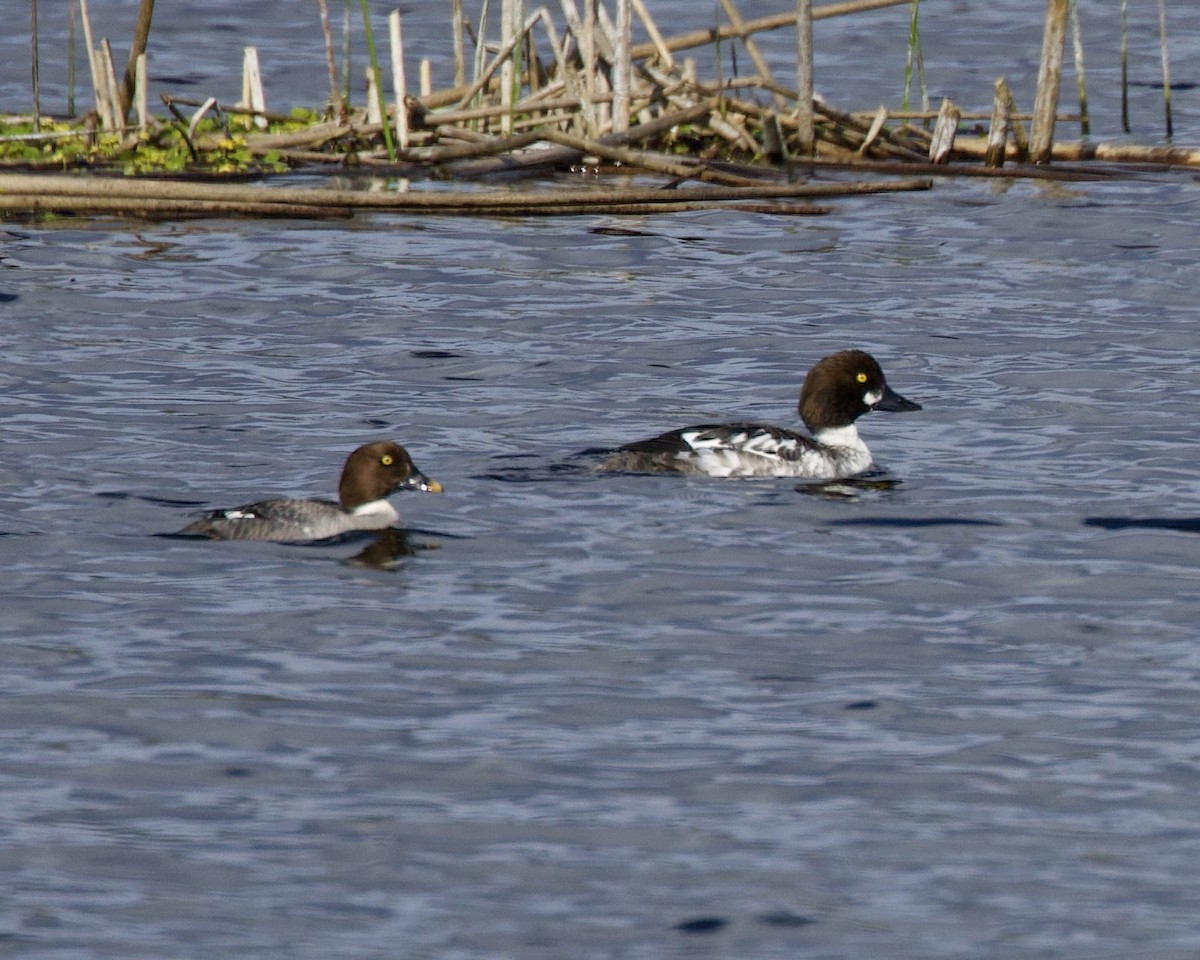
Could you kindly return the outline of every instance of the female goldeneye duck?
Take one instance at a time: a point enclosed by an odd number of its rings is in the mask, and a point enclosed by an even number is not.
[[[361,446],[351,453],[345,462],[338,489],[340,504],[327,500],[301,499],[272,499],[208,513],[179,531],[180,535],[232,540],[307,541],[322,540],[355,531],[383,530],[398,520],[400,516],[386,497],[402,488],[440,494],[443,486],[419,472],[405,448],[393,442],[380,441]]]
[[[873,465],[872,455],[859,435],[854,421],[872,410],[895,412],[921,410],[920,406],[891,390],[877,361],[863,350],[846,350],[824,358],[813,367],[805,379],[798,406],[800,416],[809,431],[808,436],[770,425],[751,423],[691,426],[623,446],[606,458],[596,469],[638,472],[668,472],[719,477],[783,477],[825,480],[842,479],[864,472]]]

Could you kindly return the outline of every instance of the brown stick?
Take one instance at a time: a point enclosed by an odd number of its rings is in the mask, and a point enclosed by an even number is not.
[[[136,79],[136,66],[138,57],[144,53],[150,30],[155,0],[141,0],[128,60],[120,90],[119,116],[118,120],[123,125],[128,115]]]
[[[87,214],[106,213],[155,217],[169,217],[189,215],[217,216],[238,215],[273,217],[349,218],[352,214],[350,209],[326,205],[238,202],[214,200],[84,196],[64,194],[32,194],[6,193],[0,196],[0,211],[30,213],[46,212]]]

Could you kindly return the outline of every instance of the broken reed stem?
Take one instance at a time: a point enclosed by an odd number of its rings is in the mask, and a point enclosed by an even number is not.
[[[121,124],[125,123],[132,102],[136,79],[136,70],[137,58],[145,52],[150,31],[154,8],[154,0],[141,0],[129,55],[120,88],[118,101],[116,108]]]
[[[76,0],[69,0],[67,71],[67,116],[72,118],[76,115],[75,110],[75,91],[76,85],[75,70],[76,48],[75,32],[76,24]]]
[[[1034,108],[1034,116],[1030,141],[1030,160],[1035,163],[1050,162],[1060,81],[1068,11],[1068,0],[1047,0],[1041,57]]]
[[[88,8],[88,0],[79,0],[80,8],[80,16],[89,65],[96,113],[102,128],[109,128],[109,121],[108,112],[105,108],[106,98],[104,92],[106,85],[103,80],[103,76],[99,67],[96,49],[94,45]]]
[[[1006,160],[1007,143],[1011,121],[1009,106],[1009,94],[1005,78],[1001,77],[994,82],[993,108],[990,122],[984,163],[989,168],[1001,168]]]
[[[617,10],[615,60],[612,66],[612,132],[621,133],[628,129],[629,123],[632,62],[630,57],[632,24],[630,0],[617,0]]]
[[[243,73],[243,95],[241,105],[251,109],[251,122],[260,130],[266,130],[269,124],[265,116],[266,110],[265,92],[263,88],[257,48],[253,46],[247,46],[244,50]]]
[[[815,151],[815,136],[813,106],[813,93],[812,5],[810,0],[796,0],[797,48],[797,108],[796,113],[798,152],[803,156],[811,156]]]
[[[662,36],[655,22],[651,16],[643,0],[632,0],[634,10],[642,22],[650,41],[653,45],[662,68],[669,71],[674,69],[674,60],[664,41]]]
[[[454,86],[463,86],[466,81],[465,63],[464,24],[462,0],[452,0],[451,5],[452,33],[451,35],[454,65]]]
[[[753,19],[744,23],[744,28],[739,30],[731,25],[704,29],[666,39],[663,46],[672,53],[754,33],[796,25],[796,14],[792,12]],[[911,0],[851,0],[812,8],[812,20],[818,20],[906,4]],[[642,60],[657,52],[653,42],[636,45],[631,49],[632,60]]]
[[[393,10],[389,15],[389,34],[395,102],[395,122],[398,150],[407,151],[409,144],[409,136],[408,113],[406,104],[407,92],[407,85],[404,61],[401,15],[399,10]]]
[[[489,66],[484,69],[463,95],[458,99],[457,106],[460,109],[466,106],[487,84],[496,71],[509,61],[510,56],[517,45],[522,42],[533,26],[541,16],[540,10],[529,17],[520,29],[504,43]],[[511,84],[502,84],[501,97],[504,105],[503,92],[506,88],[511,95]]]
[[[742,38],[742,42],[754,65],[760,77],[768,81],[774,81],[773,73],[752,36],[748,34]],[[720,0],[723,9],[731,24],[740,29],[745,29],[745,22],[733,0]],[[776,106],[780,109],[784,109],[783,98],[777,93],[775,97]]]
[[[330,97],[331,109],[336,117],[341,118],[345,116],[346,105],[342,97],[338,80],[338,74],[331,27],[329,17],[327,0],[318,0],[319,14],[325,47],[327,65],[330,83]]]
[[[147,62],[146,53],[140,53],[135,64],[134,103],[136,110],[138,130],[143,133],[148,129],[149,123]]]
[[[1120,60],[1121,82],[1121,120],[1122,130],[1126,133],[1131,132],[1129,117],[1128,88],[1128,39],[1127,0],[1121,0],[1120,7]]]
[[[1078,0],[1070,0],[1069,6],[1072,31],[1074,64],[1080,107],[1080,116],[1081,136],[1088,136],[1090,132],[1090,125],[1085,78],[1084,59],[1084,54],[1078,4]]]
[[[118,83],[116,79],[114,62],[110,43],[106,37],[101,40],[99,59],[105,85],[106,99],[110,120],[110,130],[119,131],[124,125],[124,116],[118,113],[120,96]]]
[[[1173,136],[1173,123],[1171,103],[1171,90],[1165,0],[1159,0],[1158,6],[1159,16],[1162,80],[1164,95],[1164,106],[1166,130],[1166,137],[1169,141]]]

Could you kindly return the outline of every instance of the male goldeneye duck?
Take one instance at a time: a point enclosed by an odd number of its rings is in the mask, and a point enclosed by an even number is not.
[[[846,350],[821,359],[807,375],[799,399],[798,410],[810,436],[769,425],[752,423],[691,426],[623,446],[608,456],[596,469],[638,472],[668,472],[719,477],[783,477],[828,480],[847,478],[867,470],[873,465],[871,453],[859,435],[854,421],[874,409],[893,412],[920,410],[920,406],[891,390],[877,361],[863,350]]]
[[[443,486],[419,472],[405,448],[393,442],[380,441],[361,446],[351,453],[345,462],[338,489],[340,504],[327,500],[301,499],[272,499],[208,513],[179,531],[179,535],[204,536],[214,539],[238,540],[306,541],[321,540],[354,531],[385,529],[399,519],[399,515],[386,497],[402,488],[440,494]]]

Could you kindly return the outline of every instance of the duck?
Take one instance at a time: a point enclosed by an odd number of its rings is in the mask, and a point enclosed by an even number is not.
[[[855,421],[871,411],[901,412],[922,410],[921,405],[900,395],[890,387],[877,360],[864,350],[847,349],[823,358],[808,371],[799,397],[798,412],[809,435],[767,424],[745,422],[689,426],[621,446],[610,452],[596,468],[602,471],[667,473],[715,477],[763,477],[800,478],[824,481],[847,479],[870,470],[874,465],[872,454],[860,436]]]
[[[177,532],[177,536],[230,540],[288,541],[297,542],[324,540],[354,532],[387,529],[400,518],[388,497],[401,489],[441,494],[442,484],[425,476],[416,466],[405,447],[390,441],[377,441],[357,447],[345,460],[338,488],[338,500],[284,498],[263,500],[232,508],[209,511]]]

